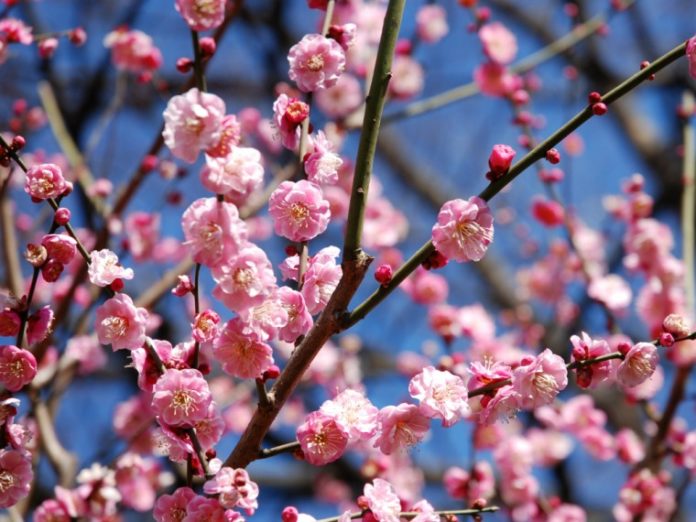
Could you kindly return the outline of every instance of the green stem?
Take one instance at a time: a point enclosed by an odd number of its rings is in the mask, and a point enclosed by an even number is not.
[[[356,164],[349,207],[345,239],[343,252],[344,260],[355,260],[359,254],[365,208],[383,110],[388,86],[391,76],[391,66],[395,46],[398,36],[406,0],[390,0],[386,13],[376,59],[374,72],[366,102],[365,111],[356,160]]]

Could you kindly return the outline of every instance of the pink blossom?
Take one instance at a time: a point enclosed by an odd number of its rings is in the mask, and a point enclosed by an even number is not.
[[[0,453],[0,508],[7,508],[13,506],[21,499],[28,495],[33,477],[32,465],[30,455],[27,455],[20,451],[10,450],[2,450]]]
[[[432,240],[435,247],[439,252],[448,258],[459,262],[472,260],[479,261],[484,255],[493,238],[493,218],[485,201],[475,196],[466,201],[459,199],[449,201],[444,204],[439,213],[437,222],[432,229]]]
[[[503,65],[492,62],[488,62],[479,66],[475,69],[473,74],[475,82],[481,92],[486,95],[500,97],[509,95],[517,89],[521,82],[520,78],[510,73],[508,69]]]
[[[196,262],[212,267],[218,264],[223,260],[235,256],[247,241],[247,229],[245,224],[240,218],[236,206],[230,203],[217,201],[217,198],[201,198],[193,202],[182,215],[182,226],[186,240],[185,244]]]
[[[206,165],[201,172],[200,176],[202,185],[214,193],[223,195],[230,201],[238,205],[243,204],[251,194],[262,185],[264,175],[261,154],[257,149],[249,147],[234,147],[228,155],[215,158],[206,156]]]
[[[143,308],[136,307],[128,295],[120,293],[109,299],[96,309],[96,331],[100,343],[104,345],[111,345],[113,350],[124,349],[132,349],[140,347],[145,340],[145,330],[148,317],[148,312]]]
[[[214,290],[213,295],[220,300],[231,310],[239,312],[260,304],[270,295],[276,287],[276,281],[272,266],[264,250],[249,242],[237,255],[226,262],[215,266],[212,271],[213,277],[217,284]]]
[[[520,407],[532,409],[547,404],[551,404],[555,399],[558,393],[566,387],[568,382],[566,365],[563,359],[547,348],[535,358],[526,358],[513,372],[512,381],[514,390],[519,393]]]
[[[516,151],[510,146],[503,144],[497,144],[493,146],[488,162],[489,167],[495,178],[504,175],[509,169],[516,154]]]
[[[328,202],[324,199],[321,189],[314,183],[304,180],[296,182],[286,181],[281,183],[272,194],[269,200],[269,212],[273,220],[276,234],[296,242],[307,241],[312,239],[326,230],[331,215]]]
[[[106,249],[90,252],[90,262],[88,270],[89,279],[95,286],[105,287],[111,284],[117,279],[125,279],[129,280],[134,277],[134,273],[132,269],[123,267],[119,262],[118,256],[113,251]]]
[[[240,313],[240,318],[243,322],[249,334],[261,341],[267,341],[277,339],[279,330],[287,325],[289,319],[288,312],[274,292],[260,304],[247,309]]]
[[[258,378],[273,364],[272,348],[247,329],[238,317],[227,322],[220,332],[213,345],[213,355],[222,365],[222,369],[227,373],[233,376],[243,378]]]
[[[157,490],[160,485],[160,477],[161,469],[159,463],[151,457],[146,459],[135,453],[127,452],[118,459],[115,465],[115,474],[116,486],[121,494],[123,504],[137,511],[143,512],[152,510],[155,503]]]
[[[16,311],[7,308],[0,311],[0,336],[5,337],[15,337],[19,331],[21,323],[21,319],[19,315]]]
[[[28,345],[32,345],[45,339],[52,332],[53,328],[54,315],[53,311],[49,305],[48,305],[41,308],[28,317],[26,328],[26,337]]]
[[[107,361],[106,355],[99,343],[96,335],[82,335],[70,338],[66,344],[65,358],[68,360],[78,362],[77,374],[81,375],[86,375],[95,371],[103,367]]]
[[[323,132],[319,131],[316,136],[312,141],[313,149],[311,153],[305,157],[304,167],[309,181],[319,184],[335,184],[338,180],[338,170],[343,162],[339,155],[334,152],[334,147]]]
[[[296,98],[291,98],[286,93],[281,93],[273,104],[274,120],[274,124],[280,135],[282,145],[288,149],[295,150],[298,146],[300,134],[300,127],[303,121],[310,116],[310,108],[308,104]]]
[[[447,371],[440,371],[430,366],[425,368],[417,375],[412,378],[409,384],[409,394],[415,399],[420,400],[420,411],[428,417],[441,419],[443,426],[449,427],[462,418],[466,418],[472,413],[468,403],[468,392],[465,381],[460,377]]]
[[[196,495],[192,489],[187,487],[180,487],[171,495],[162,495],[157,499],[153,513],[153,517],[156,522],[181,522],[185,517],[187,513],[187,505]]]
[[[167,369],[158,380],[153,389],[152,407],[159,419],[171,426],[191,425],[195,422],[203,419],[207,416],[208,408],[212,398],[207,382],[198,370],[190,369],[179,370]]]
[[[479,30],[479,37],[483,46],[484,53],[495,63],[505,65],[513,61],[517,53],[517,44],[516,37],[502,23],[494,22],[483,26]]]
[[[639,342],[629,349],[617,369],[616,377],[619,383],[626,387],[631,387],[639,385],[651,377],[655,371],[659,360],[657,352],[657,348],[653,343],[645,342]]]
[[[153,254],[159,238],[160,220],[159,214],[140,211],[136,211],[128,215],[124,222],[124,228],[127,238],[127,243],[128,249],[135,261],[141,262],[150,258]]]
[[[34,513],[33,522],[70,522],[71,518],[66,509],[58,500],[51,499],[47,499],[38,506]]]
[[[405,238],[408,231],[408,221],[403,213],[396,209],[386,198],[380,197],[368,198],[368,202],[365,210],[363,230],[363,242],[365,247],[373,249],[381,249],[394,246],[397,243]]]
[[[589,337],[588,333],[582,332],[581,337],[573,335],[570,339],[573,346],[572,355],[572,361],[579,361],[594,358],[611,353],[611,349],[608,343],[602,339],[595,340]],[[609,361],[583,365],[576,369],[578,386],[585,388],[590,387],[595,387],[600,383],[612,376],[613,363],[610,359]]]
[[[278,335],[279,339],[286,342],[294,343],[299,336],[306,335],[313,325],[313,320],[311,315],[307,308],[302,294],[288,287],[285,286],[278,288],[276,295],[281,304],[286,311],[288,316],[288,321],[286,325],[280,328]]]
[[[208,498],[200,496],[196,496],[190,500],[187,506],[187,513],[182,522],[232,522],[240,519],[226,516],[226,510],[223,508],[218,499],[214,498]]]
[[[350,74],[343,74],[339,78],[335,85],[327,89],[317,91],[314,98],[319,108],[330,118],[345,118],[358,108],[362,104],[364,100],[361,84],[356,77]]]
[[[617,457],[623,462],[632,465],[641,461],[645,456],[645,449],[643,443],[638,435],[632,430],[628,428],[623,428],[616,433],[615,438],[615,445],[617,449]]]
[[[32,28],[19,19],[5,17],[0,22],[0,40],[9,43],[19,43],[25,45],[30,45],[34,40],[32,33]]]
[[[206,149],[206,154],[211,157],[218,158],[222,158],[229,155],[237,146],[241,139],[241,123],[234,114],[224,116],[221,123],[220,134],[218,141],[210,147]]]
[[[32,381],[37,372],[37,364],[33,354],[30,352],[13,345],[0,346],[0,381],[6,389],[12,392],[16,392]]]
[[[631,289],[627,282],[621,277],[615,274],[610,274],[603,277],[593,279],[590,283],[587,290],[588,296],[604,304],[610,310],[615,313],[621,313],[625,311],[631,303],[632,295]]]
[[[392,77],[388,86],[389,93],[396,99],[407,99],[418,94],[422,91],[424,84],[424,72],[421,64],[410,56],[398,54],[394,57],[392,65]]]
[[[466,500],[472,502],[478,498],[491,499],[495,493],[495,477],[491,465],[486,461],[478,461],[473,466],[470,473],[458,467],[452,467],[447,469],[443,476],[443,483],[447,492],[452,498]]]
[[[435,43],[442,39],[447,34],[449,30],[446,11],[442,6],[433,4],[421,6],[416,15],[416,28],[419,38],[423,41],[429,43]]]
[[[616,444],[614,438],[605,429],[598,427],[589,427],[580,430],[576,435],[586,451],[596,459],[607,461],[616,457]]]
[[[696,79],[696,36],[693,36],[688,40],[686,48],[686,55],[688,59],[689,65],[689,72],[692,78]]]
[[[302,449],[305,460],[311,464],[319,466],[335,461],[342,456],[346,449],[349,438],[346,428],[335,418],[320,411],[316,411],[309,414],[297,429],[296,435]]]
[[[552,200],[548,200],[540,197],[534,197],[532,204],[531,213],[536,220],[543,225],[550,228],[562,225],[565,219],[565,211],[562,205],[556,201]]]
[[[428,307],[428,320],[430,328],[436,333],[443,338],[445,342],[450,343],[461,334],[461,325],[458,319],[459,318],[458,309],[450,305],[443,304]]]
[[[412,404],[402,403],[397,406],[387,406],[379,411],[378,418],[378,434],[373,446],[378,448],[387,456],[397,450],[402,449],[420,442],[428,432],[430,424],[429,419],[421,413],[419,408]]]
[[[204,492],[209,495],[217,495],[221,505],[225,508],[231,509],[237,507],[245,509],[250,516],[258,507],[258,503],[257,498],[259,493],[259,489],[257,484],[251,480],[245,469],[233,469],[229,467],[222,467],[215,475],[214,477],[206,482],[203,487]]]
[[[58,197],[66,191],[72,189],[72,184],[65,179],[59,166],[52,163],[42,163],[30,167],[26,174],[24,190],[28,194],[33,198],[40,200],[44,200]]]
[[[376,519],[381,522],[399,522],[400,519],[399,514],[401,511],[401,504],[393,486],[387,481],[376,477],[371,484],[366,484],[364,488],[364,493],[370,510]]]
[[[327,38],[319,34],[308,34],[303,37],[301,41],[291,48],[288,55],[288,59],[290,67],[289,72],[290,79],[296,82],[300,90],[304,92],[311,92],[333,86],[344,71],[346,63],[344,50],[335,40]]]
[[[218,325],[220,321],[220,316],[215,311],[207,309],[201,312],[194,318],[194,321],[191,326],[193,339],[200,343],[207,343],[212,341],[218,336]]]
[[[175,6],[177,10],[192,30],[197,31],[205,31],[214,29],[221,25],[224,20],[226,0],[176,0]]]
[[[165,143],[173,155],[189,163],[196,162],[199,152],[217,143],[225,111],[225,102],[216,95],[200,91],[195,87],[183,94],[174,96],[169,101],[163,115],[165,124],[163,132],[163,136]]]
[[[449,286],[446,278],[441,275],[425,269],[419,266],[416,270],[400,287],[405,292],[417,303],[427,305],[433,305],[442,303],[446,300],[449,292]]]
[[[154,44],[150,36],[138,30],[128,30],[124,28],[119,28],[107,34],[104,40],[104,46],[111,49],[111,59],[117,69],[138,74],[147,71],[151,72],[159,68],[162,63],[162,56],[160,51]]]
[[[338,249],[334,247],[328,247],[319,251],[311,260],[304,278],[304,284],[301,291],[305,301],[308,311],[313,315],[319,313],[324,309],[337,286],[342,276],[342,267],[335,262],[338,255]]]
[[[67,265],[73,260],[76,253],[77,241],[71,237],[65,234],[47,234],[42,239],[41,245],[45,248],[49,259],[53,259],[63,265]]]
[[[319,411],[326,415],[334,418],[347,430],[350,443],[360,440],[368,440],[373,436],[377,429],[377,423],[378,409],[360,392],[350,389],[346,389],[331,400],[325,401],[321,406]]]

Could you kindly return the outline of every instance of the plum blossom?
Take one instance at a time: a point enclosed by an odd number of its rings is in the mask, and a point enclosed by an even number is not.
[[[42,239],[41,245],[46,249],[47,257],[56,261],[63,265],[69,264],[73,259],[76,253],[77,241],[73,238],[65,234],[47,234]]]
[[[367,440],[373,436],[377,429],[377,423],[378,409],[360,392],[350,389],[346,389],[331,400],[325,401],[321,406],[319,411],[326,415],[333,417],[347,430],[349,437],[349,442],[354,442],[360,440]]]
[[[435,43],[442,39],[447,34],[449,30],[446,11],[442,6],[433,4],[421,6],[416,16],[416,28],[419,38],[423,41],[429,43]]]
[[[187,487],[180,487],[170,495],[161,495],[156,501],[153,513],[153,517],[156,522],[181,522],[185,517],[187,513],[187,505],[196,495],[192,489]]]
[[[214,311],[209,309],[203,311],[196,315],[192,324],[192,336],[194,340],[200,343],[207,343],[212,341],[218,336],[218,325],[220,321],[220,316]]]
[[[345,69],[346,62],[344,49],[336,41],[318,34],[308,34],[303,37],[301,41],[291,48],[288,55],[288,59],[290,67],[289,72],[290,79],[296,82],[300,90],[304,92],[311,92],[333,86]]]
[[[186,240],[184,244],[190,251],[194,261],[212,267],[224,260],[235,256],[246,243],[248,234],[246,224],[241,220],[236,206],[230,203],[217,201],[217,198],[202,198],[194,201],[182,215],[182,226]]]
[[[310,109],[308,104],[298,99],[289,97],[286,93],[281,93],[273,104],[274,122],[276,128],[280,135],[281,142],[283,146],[290,150],[295,150],[298,146],[300,134],[300,127],[303,121],[309,117]]]
[[[194,163],[200,151],[212,146],[218,141],[223,118],[225,114],[225,102],[216,95],[200,91],[195,87],[183,94],[174,96],[169,101],[163,115],[165,124],[163,132],[163,136],[165,143],[173,155],[189,163]]]
[[[326,247],[318,252],[310,261],[307,271],[304,278],[304,284],[301,291],[305,301],[309,313],[313,315],[318,313],[324,309],[337,286],[342,276],[342,269],[340,265],[335,262],[339,252],[336,247]]]
[[[221,25],[224,20],[226,0],[176,0],[175,6],[177,10],[192,30],[197,31],[205,31],[214,29]]]
[[[261,154],[257,149],[249,147],[234,147],[228,155],[215,158],[206,156],[206,165],[201,172],[200,176],[202,184],[209,190],[217,194],[222,194],[229,200],[237,205],[243,204],[249,196],[261,186],[264,175]]]
[[[530,409],[553,403],[558,393],[566,387],[568,382],[566,365],[563,359],[547,348],[536,357],[523,359],[520,365],[513,370],[512,381],[514,390],[519,396],[519,402],[521,407]]]
[[[33,354],[30,352],[13,345],[0,346],[0,383],[8,390],[12,392],[16,392],[32,381],[37,372],[37,363]]]
[[[229,509],[239,507],[246,510],[251,516],[258,507],[258,503],[257,498],[259,493],[259,489],[257,484],[251,480],[246,470],[242,469],[235,469],[228,467],[222,467],[215,475],[214,477],[206,482],[203,487],[204,492],[209,495],[219,495],[218,499],[223,507]]]
[[[437,221],[432,230],[432,238],[435,249],[446,257],[459,262],[472,260],[479,261],[484,255],[493,238],[494,233],[493,224],[493,217],[485,201],[475,196],[467,200],[456,199],[446,202],[440,210]]]
[[[119,262],[118,256],[109,249],[103,249],[98,251],[94,250],[90,252],[90,262],[88,272],[90,282],[96,286],[105,287],[111,284],[118,279],[125,279],[129,280],[134,277],[134,273],[132,269],[123,267]]]
[[[501,22],[494,22],[480,27],[478,34],[483,46],[484,53],[494,62],[498,64],[505,65],[513,61],[517,53],[517,44],[516,37]]]
[[[212,398],[207,382],[199,370],[191,369],[178,370],[174,369],[167,369],[158,380],[153,389],[152,406],[155,413],[160,420],[172,426],[191,425],[195,422],[203,419],[207,416],[208,408]]]
[[[160,51],[154,44],[150,36],[138,30],[128,30],[124,28],[119,28],[107,34],[104,40],[104,46],[111,49],[111,58],[113,63],[117,69],[134,73],[150,72],[159,68],[162,63],[162,55]]]
[[[160,220],[159,214],[140,211],[136,211],[128,215],[124,222],[124,228],[127,238],[127,242],[128,250],[136,261],[141,262],[150,258],[153,254],[159,238]]]
[[[324,199],[321,189],[314,183],[304,180],[296,182],[286,181],[281,183],[271,195],[269,201],[269,212],[273,220],[275,232],[279,235],[293,241],[301,242],[310,240],[326,230],[331,215],[328,201]]]
[[[424,83],[424,72],[422,67],[419,62],[409,56],[399,54],[394,57],[392,65],[392,78],[388,85],[389,93],[397,99],[406,99],[416,95],[422,91]]]
[[[655,371],[659,360],[657,352],[657,348],[653,343],[645,342],[640,342],[631,347],[625,354],[623,359],[617,368],[616,377],[618,382],[627,387],[631,387],[639,385],[651,377]]]
[[[20,451],[12,450],[2,450],[0,453],[0,508],[7,508],[14,505],[29,493],[33,476],[32,464],[30,456]]]
[[[581,361],[587,359],[594,358],[611,353],[611,349],[607,341],[600,339],[591,339],[587,333],[582,332],[581,336],[573,335],[570,339],[573,346],[572,355],[572,361]],[[576,371],[578,385],[583,388],[594,387],[610,377],[614,366],[613,361],[610,360],[602,362],[579,366]]]
[[[222,365],[222,370],[233,376],[244,378],[258,378],[273,364],[272,348],[252,332],[246,329],[244,324],[238,317],[227,322],[220,332],[213,345],[213,355]]]
[[[402,449],[420,442],[428,432],[430,423],[429,419],[413,404],[402,403],[397,406],[387,406],[379,411],[378,418],[378,434],[373,447],[379,448],[384,454],[388,455],[399,449]]]
[[[465,381],[460,377],[447,371],[441,371],[431,366],[425,368],[417,375],[412,378],[409,384],[409,392],[412,397],[420,401],[420,411],[428,417],[441,419],[443,426],[449,427],[462,418],[468,417],[472,412],[467,401],[468,397],[468,392]]]
[[[305,460],[311,464],[319,466],[335,461],[342,456],[346,449],[349,438],[346,428],[335,418],[320,411],[316,411],[309,414],[297,429],[296,435],[302,449]]]
[[[229,309],[239,312],[260,304],[271,294],[276,287],[276,281],[272,266],[264,250],[249,242],[237,255],[225,263],[216,265],[213,269],[213,277],[217,284],[214,290],[213,295],[224,303]]]
[[[389,482],[383,479],[377,478],[370,484],[366,484],[364,488],[364,494],[367,500],[368,507],[376,519],[381,522],[399,522],[400,518],[401,504],[394,488]]]
[[[621,277],[615,274],[610,274],[605,276],[593,279],[590,283],[587,290],[588,296],[604,304],[610,310],[615,313],[621,313],[625,311],[631,303],[632,295],[631,289],[627,282]]]
[[[479,66],[475,69],[473,74],[475,82],[482,93],[489,96],[500,97],[509,95],[517,89],[521,84],[520,78],[514,75],[503,65],[491,62],[487,62]]]
[[[320,90],[315,93],[315,99],[318,107],[330,118],[345,118],[358,108],[363,101],[363,95],[362,88],[358,79],[354,76],[350,74],[342,74],[335,85],[327,89]]]
[[[304,167],[309,181],[319,184],[335,184],[338,180],[338,170],[343,162],[339,155],[335,153],[333,145],[326,136],[323,131],[319,131],[316,136],[312,141],[313,149],[311,153],[305,157]]]
[[[288,316],[288,321],[286,325],[280,328],[278,335],[279,339],[286,342],[294,343],[300,335],[304,335],[309,331],[313,324],[312,316],[308,310],[302,294],[286,286],[278,288],[276,294],[282,306],[286,311]]]
[[[65,180],[61,169],[58,165],[51,163],[42,163],[30,167],[26,174],[24,190],[28,194],[33,198],[37,200],[44,200],[57,197],[65,192],[72,189],[72,183]]]
[[[124,349],[134,349],[140,347],[145,340],[145,331],[148,318],[148,313],[144,308],[136,307],[128,295],[120,293],[114,297],[107,300],[96,311],[96,331],[100,343],[104,345],[111,345],[113,350]]]
[[[276,291],[260,304],[247,309],[240,313],[240,317],[249,333],[253,338],[264,342],[276,339],[281,328],[287,325],[289,319],[288,312],[278,297]]]
[[[53,328],[54,314],[50,306],[48,305],[39,309],[28,318],[27,322],[26,337],[28,345],[32,345],[45,339],[51,333]]]

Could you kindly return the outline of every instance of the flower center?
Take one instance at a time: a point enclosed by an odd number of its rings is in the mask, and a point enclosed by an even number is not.
[[[534,387],[542,398],[548,403],[552,402],[557,394],[558,388],[556,381],[552,376],[544,373],[537,373],[533,380]]]
[[[241,268],[236,270],[234,274],[233,279],[236,285],[244,289],[248,289],[254,280],[254,276],[253,271],[249,268]]]
[[[177,410],[183,410],[184,414],[188,414],[189,410],[193,407],[194,400],[186,391],[182,390],[177,390],[174,394],[171,403],[172,407]]]
[[[456,232],[457,238],[460,242],[464,242],[468,241],[473,238],[482,236],[485,232],[483,228],[477,223],[473,221],[464,221],[456,224]]]
[[[293,220],[297,221],[295,222],[303,221],[307,218],[309,214],[309,210],[304,204],[298,203],[293,203],[290,208],[290,214]]]
[[[324,57],[320,54],[315,54],[310,57],[305,63],[306,68],[311,71],[315,72],[319,71],[323,68],[324,64]]]
[[[200,234],[200,238],[204,243],[208,244],[212,244],[217,242],[222,233],[222,229],[217,223],[209,222],[202,227]]]
[[[127,319],[119,316],[109,316],[103,320],[101,324],[105,329],[107,334],[107,338],[112,339],[116,339],[122,337],[126,333],[129,323]]]
[[[193,9],[197,15],[214,15],[216,10],[215,6],[217,2],[214,0],[196,0],[193,5]]]
[[[0,492],[5,492],[11,488],[15,483],[15,479],[14,475],[4,469],[0,474]]]

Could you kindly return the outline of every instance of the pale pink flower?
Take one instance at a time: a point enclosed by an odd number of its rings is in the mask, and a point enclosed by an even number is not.
[[[616,444],[614,438],[605,429],[597,427],[588,427],[579,431],[575,434],[587,452],[595,458],[599,460],[607,461],[616,457]]]
[[[686,48],[686,55],[688,59],[689,65],[689,72],[692,78],[696,79],[696,36],[692,36],[688,41]]]
[[[108,286],[117,279],[124,279],[129,280],[134,277],[134,273],[132,269],[123,267],[119,262],[118,256],[109,249],[103,249],[98,251],[94,250],[90,252],[90,261],[88,271],[89,278],[91,283],[97,286],[104,287]]]
[[[449,292],[449,286],[446,278],[441,275],[425,269],[420,265],[413,274],[403,282],[400,288],[405,292],[417,303],[427,305],[434,305],[442,303],[446,300]]]
[[[441,419],[443,426],[448,427],[471,414],[471,409],[468,403],[468,392],[465,381],[460,377],[447,371],[441,371],[431,366],[425,368],[417,375],[412,378],[409,384],[409,394],[415,399],[420,400],[420,411],[428,417]]]
[[[212,398],[207,382],[199,370],[191,369],[177,370],[168,368],[160,377],[153,388],[152,407],[159,419],[171,426],[190,425],[206,417]]]
[[[41,245],[46,249],[48,259],[53,259],[64,265],[69,264],[74,258],[77,248],[77,241],[71,237],[65,234],[47,234],[42,239]]]
[[[214,29],[221,25],[224,20],[226,0],[176,0],[175,6],[177,10],[192,30],[197,31],[205,31]]]
[[[271,195],[269,201],[269,212],[273,220],[276,234],[296,242],[307,241],[312,239],[326,230],[331,216],[328,202],[324,199],[321,189],[314,183],[304,180],[296,182],[286,181],[281,183]]]
[[[124,28],[119,28],[106,35],[104,39],[104,46],[111,49],[111,58],[114,65],[117,69],[134,73],[150,72],[159,68],[162,63],[162,56],[160,50],[154,45],[151,37],[139,30],[128,30]]]
[[[264,250],[249,242],[235,257],[213,267],[212,275],[217,284],[212,294],[221,301],[231,310],[239,312],[260,304],[270,295],[276,287],[276,280],[271,263]]]
[[[494,22],[485,25],[480,28],[478,33],[486,56],[496,63],[504,65],[508,64],[513,61],[517,53],[517,43],[515,35],[511,32],[500,22]]]
[[[310,116],[310,108],[308,104],[298,99],[289,97],[286,93],[281,93],[273,104],[274,120],[275,127],[280,134],[281,142],[283,146],[290,150],[295,150],[298,146],[300,134],[300,127],[303,121]]]
[[[338,249],[334,247],[326,247],[318,252],[311,260],[304,278],[304,284],[301,291],[305,301],[309,313],[313,315],[319,313],[324,309],[337,286],[342,276],[342,269],[340,265],[335,262],[338,255]]]
[[[7,508],[12,506],[29,493],[33,476],[31,456],[20,451],[10,450],[2,450],[0,453],[0,508]]]
[[[28,317],[26,328],[26,337],[28,345],[32,345],[45,339],[52,332],[53,328],[54,315],[53,311],[49,305],[48,305],[41,308]]]
[[[278,299],[288,315],[288,320],[287,324],[279,329],[278,334],[279,339],[286,342],[294,343],[300,335],[306,335],[313,325],[313,320],[311,315],[307,308],[302,294],[288,287],[284,286],[279,288],[276,293]]]
[[[570,339],[573,346],[572,355],[572,361],[581,361],[587,359],[594,358],[611,353],[611,349],[607,341],[600,339],[591,339],[587,333],[582,332],[581,337],[573,335]],[[583,388],[591,387],[595,387],[600,383],[612,376],[613,362],[610,360],[602,362],[584,365],[576,369],[577,379],[578,385]]]
[[[107,361],[106,354],[100,345],[96,335],[82,335],[69,339],[66,346],[65,358],[69,360],[78,362],[77,374],[81,375],[86,375],[95,371],[103,367]]]
[[[354,76],[350,74],[342,74],[335,85],[327,89],[316,91],[314,99],[318,106],[329,118],[336,119],[345,118],[358,108],[363,103],[364,99],[361,85],[358,79]]]
[[[419,514],[409,520],[415,522],[440,522],[441,518],[439,514],[436,513],[433,507],[427,500],[423,499],[411,506],[410,511],[414,512]]]
[[[165,143],[173,155],[189,163],[194,163],[200,151],[208,148],[216,143],[219,139],[222,122],[225,112],[225,102],[216,95],[200,91],[195,87],[183,94],[174,96],[169,101],[163,115],[165,123],[163,133]]]
[[[13,345],[0,346],[0,381],[5,388],[12,392],[16,392],[32,381],[37,372],[37,364],[33,354],[30,352]]]
[[[513,371],[512,380],[513,388],[519,396],[520,407],[531,409],[544,405],[550,404],[554,401],[558,393],[566,387],[568,382],[566,365],[563,359],[547,348],[535,358],[527,357]]]
[[[327,138],[323,131],[318,131],[317,135],[312,141],[313,149],[311,153],[305,157],[304,166],[308,180],[317,184],[335,184],[338,180],[338,170],[343,162],[340,156],[334,152],[334,146]]]
[[[33,522],[71,522],[71,517],[66,510],[66,508],[57,500],[51,499],[47,499],[40,504],[35,511],[33,517]]]
[[[259,378],[273,363],[272,348],[247,329],[244,324],[238,317],[227,322],[220,332],[213,345],[213,355],[222,365],[222,369],[227,373],[233,376],[243,378]]]
[[[547,522],[587,522],[587,516],[583,508],[579,506],[571,504],[562,504],[554,508],[548,515]]]
[[[24,191],[33,198],[39,200],[44,200],[58,197],[66,191],[72,188],[72,184],[65,180],[60,167],[52,163],[44,163],[31,166],[26,173]]]
[[[449,27],[447,21],[447,15],[445,10],[441,5],[429,4],[421,7],[416,14],[416,28],[419,38],[425,42],[430,43],[435,43],[442,39],[449,31]]]
[[[225,508],[231,509],[237,507],[245,509],[250,516],[258,507],[258,503],[257,498],[259,493],[259,489],[257,484],[251,480],[246,470],[240,468],[236,469],[228,467],[222,467],[213,478],[204,483],[203,490],[208,495],[217,495],[221,505]]]
[[[279,330],[285,326],[289,319],[288,312],[274,292],[260,304],[245,310],[239,314],[248,332],[247,333],[252,335],[259,340],[264,342],[277,339]]]
[[[393,246],[406,237],[408,230],[408,221],[405,215],[394,207],[386,198],[380,197],[373,197],[368,199],[365,211],[363,229],[363,243],[365,247],[377,250]]]
[[[572,452],[574,444],[569,436],[557,430],[549,429],[529,428],[525,436],[532,446],[535,465],[550,467],[565,459]]]
[[[428,309],[428,321],[430,328],[447,342],[451,342],[461,334],[461,325],[458,319],[459,318],[458,309],[453,306],[445,304],[430,306]]]
[[[492,498],[495,492],[495,477],[491,465],[486,461],[478,461],[473,466],[470,473],[458,467],[452,467],[447,469],[443,476],[443,483],[445,488],[449,495],[455,499],[468,500],[470,503],[479,498],[489,499]]]
[[[301,41],[291,48],[288,55],[288,59],[290,67],[289,72],[290,79],[296,82],[300,90],[304,92],[311,92],[333,86],[345,69],[346,62],[344,49],[335,40],[327,38],[319,34],[308,34],[303,37]]]
[[[215,158],[206,155],[206,165],[202,170],[200,175],[201,183],[209,190],[217,194],[222,194],[230,201],[238,205],[243,204],[251,194],[263,184],[264,171],[261,154],[257,149],[249,147],[234,147],[228,155]]]
[[[399,522],[400,519],[399,514],[401,511],[401,504],[393,486],[387,481],[376,477],[371,484],[366,484],[364,488],[364,495],[370,510],[376,519],[381,522]]]
[[[657,352],[657,348],[653,343],[645,342],[639,342],[630,348],[617,368],[616,378],[619,383],[626,387],[631,387],[639,385],[651,377],[655,371],[659,360]]]
[[[631,289],[627,282],[621,277],[615,274],[610,274],[602,277],[593,279],[590,283],[587,290],[588,296],[604,304],[610,310],[615,313],[621,313],[625,311],[631,303],[632,295]]]
[[[187,513],[187,505],[196,495],[192,489],[187,487],[180,487],[171,495],[161,495],[156,501],[153,513],[153,517],[156,522],[181,522],[185,517]]]
[[[326,415],[334,418],[347,430],[350,443],[360,440],[367,440],[373,436],[377,429],[377,418],[379,410],[360,392],[350,389],[346,389],[331,400],[325,401],[321,406],[319,411]]]
[[[212,267],[224,260],[235,256],[247,241],[247,227],[240,217],[236,206],[230,203],[217,201],[217,198],[201,198],[193,202],[182,215],[182,226],[186,240],[184,244],[189,250],[195,262]]]
[[[319,466],[335,461],[342,456],[346,449],[349,438],[346,428],[335,418],[320,411],[316,411],[309,414],[297,429],[296,435],[302,449],[305,460],[311,464]]]
[[[111,345],[113,350],[124,349],[134,349],[140,347],[145,340],[145,330],[148,317],[148,313],[144,308],[136,307],[128,295],[120,293],[106,301],[96,309],[96,332],[100,343],[104,345]]]
[[[424,72],[420,63],[410,56],[399,54],[394,57],[392,65],[392,77],[388,85],[389,92],[394,98],[401,99],[406,99],[414,96],[418,94],[422,91],[424,84]]]
[[[204,419],[195,422],[193,425],[202,448],[205,451],[212,449],[220,440],[225,430],[225,422],[214,401],[209,404],[207,415]]]
[[[508,69],[503,65],[492,62],[487,62],[475,68],[473,75],[474,81],[483,95],[501,97],[509,95],[515,91],[521,84],[520,78],[510,73]]]
[[[141,262],[150,258],[153,254],[159,238],[160,224],[160,214],[152,213],[141,211],[136,211],[128,215],[124,222],[124,229],[127,239],[127,244],[128,250],[136,261]]]
[[[436,249],[447,258],[460,262],[469,260],[478,261],[482,258],[493,239],[494,232],[493,225],[493,217],[485,201],[475,196],[466,201],[459,199],[449,201],[444,204],[440,210],[437,223],[432,227],[432,240]]]
[[[209,309],[198,313],[191,325],[192,329],[192,336],[194,340],[200,343],[207,343],[212,341],[218,336],[218,325],[220,322],[220,316],[214,311]]]
[[[373,447],[379,448],[384,454],[388,455],[399,449],[404,449],[421,441],[429,430],[430,422],[428,418],[420,412],[419,408],[412,404],[402,403],[397,406],[387,406],[378,412],[378,434]]]
[[[135,453],[127,452],[118,459],[115,465],[115,476],[116,486],[121,494],[123,505],[140,512],[150,511],[154,506],[160,482],[160,475],[162,470],[158,462],[153,457],[145,458]]]

